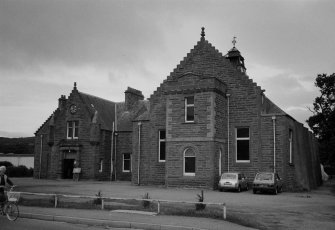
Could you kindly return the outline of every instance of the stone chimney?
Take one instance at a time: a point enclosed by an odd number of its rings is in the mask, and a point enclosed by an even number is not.
[[[66,109],[66,102],[67,100],[65,95],[61,95],[60,99],[59,97],[59,102],[58,107],[61,111]]]
[[[141,91],[135,89],[130,87],[128,87],[128,88],[125,92],[125,103],[126,109],[127,111],[131,110],[134,105],[140,100],[143,100],[144,98],[144,97]]]

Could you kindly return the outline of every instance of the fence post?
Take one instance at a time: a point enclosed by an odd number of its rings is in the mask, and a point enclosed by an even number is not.
[[[101,199],[101,209],[104,210],[104,199]]]
[[[58,198],[57,194],[56,196],[55,194],[55,208],[57,208]]]
[[[158,199],[157,203],[158,201],[158,207],[157,214],[160,214],[160,201]]]
[[[223,219],[226,220],[226,207],[225,203],[221,204],[223,205]]]

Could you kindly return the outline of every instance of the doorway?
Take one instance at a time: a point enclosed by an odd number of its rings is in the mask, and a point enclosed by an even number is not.
[[[73,173],[74,163],[75,159],[64,159],[63,162],[63,179],[72,179],[73,177]]]

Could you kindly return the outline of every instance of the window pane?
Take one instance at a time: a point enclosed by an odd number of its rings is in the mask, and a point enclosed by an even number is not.
[[[194,104],[194,97],[193,96],[191,97],[186,97],[186,103],[187,105]]]
[[[166,138],[166,134],[165,130],[163,130],[159,131],[159,133],[160,137],[159,137],[161,140]]]
[[[124,157],[123,164],[123,170],[126,171],[130,171],[131,165],[130,154],[128,153],[126,154],[124,154],[123,157]]]
[[[67,125],[68,123],[68,138],[72,138],[73,132],[73,128],[72,124],[73,126],[72,122],[68,122]]]
[[[186,121],[194,121],[194,107],[187,107],[186,111],[187,113],[186,117]]]
[[[160,142],[160,155],[159,160],[164,161],[165,159],[165,151],[166,153],[165,148],[165,142]]]
[[[78,137],[78,127],[79,126],[75,127],[74,133],[74,137]]]
[[[195,159],[197,158],[193,157],[185,157],[185,173],[195,173]]]
[[[124,171],[130,171],[130,160],[124,160]]]
[[[237,160],[249,160],[249,140],[237,140]]]
[[[185,151],[185,154],[184,152],[185,157],[188,156],[195,156],[195,154],[193,150],[189,148]]]
[[[237,131],[237,138],[248,138],[249,136],[249,128],[238,128]]]

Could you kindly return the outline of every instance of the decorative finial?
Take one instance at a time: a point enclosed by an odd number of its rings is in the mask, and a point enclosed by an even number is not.
[[[204,33],[205,28],[203,27],[200,29],[202,30],[201,35],[204,39],[205,36],[205,31]]]
[[[74,89],[78,88],[77,87],[77,83],[75,81],[74,83]]]
[[[235,44],[237,43],[236,38],[234,35],[233,39],[232,43],[233,43],[235,49]]]

